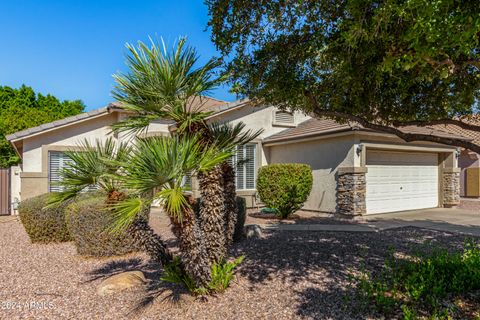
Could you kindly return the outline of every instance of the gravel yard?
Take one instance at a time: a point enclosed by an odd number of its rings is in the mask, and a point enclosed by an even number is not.
[[[380,267],[388,251],[392,247],[400,254],[430,250],[432,244],[448,247],[453,250],[460,248],[465,240],[464,236],[429,230],[409,228],[378,232],[361,233],[333,232],[293,232],[279,231],[266,233],[263,239],[245,240],[235,246],[235,256],[243,254],[247,257],[237,273],[237,279],[229,290],[216,297],[209,297],[207,301],[188,301],[185,297],[182,304],[174,304],[157,299],[140,313],[132,313],[133,308],[159,290],[166,290],[162,297],[172,292],[168,286],[154,281],[148,290],[129,291],[101,298],[96,293],[96,287],[105,277],[128,270],[142,270],[151,281],[159,278],[155,265],[149,263],[143,254],[135,254],[109,259],[88,259],[77,256],[71,243],[43,245],[31,245],[19,221],[10,220],[0,222],[0,237],[2,245],[0,251],[1,270],[0,275],[1,300],[0,319],[253,319],[355,319],[376,318],[360,312],[356,306],[354,290],[349,286],[349,273],[364,269],[374,270]],[[168,225],[157,216],[152,218],[152,224],[157,231],[163,232]],[[174,289],[175,296],[186,297]]]

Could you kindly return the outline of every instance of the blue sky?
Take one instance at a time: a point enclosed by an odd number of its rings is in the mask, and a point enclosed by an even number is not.
[[[113,85],[112,75],[118,71],[125,71],[124,56],[126,42],[148,41],[148,35],[162,37],[171,44],[180,36],[187,36],[189,44],[195,46],[204,61],[218,54],[210,40],[210,31],[206,29],[208,18],[207,9],[202,0],[144,0],[138,1],[128,0],[99,0],[95,1],[66,0],[62,1],[42,0],[0,1],[0,28],[2,32],[0,48],[0,84],[15,87],[25,84],[34,88],[37,92],[50,93],[61,99],[82,99],[89,110],[103,106],[112,100],[110,93]],[[235,101],[235,96],[229,93],[226,86],[215,91],[211,96],[228,101]]]

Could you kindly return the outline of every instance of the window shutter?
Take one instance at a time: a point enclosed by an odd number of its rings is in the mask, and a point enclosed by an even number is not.
[[[255,158],[256,150],[256,145],[250,144],[245,146],[244,145],[246,154],[247,161],[245,164],[245,185],[246,183],[245,188],[248,189],[255,189],[255,170],[256,156]]]
[[[62,152],[58,152],[50,151],[49,154],[49,192],[59,192],[63,191],[63,188],[56,184],[61,181],[60,173],[63,168],[67,167],[69,162],[72,160]]]
[[[239,189],[245,189],[245,153],[244,146],[241,146],[237,148],[236,157],[236,188]]]
[[[190,189],[192,188],[192,177],[191,173],[188,173],[184,176],[183,181],[183,187]]]
[[[280,110],[275,112],[275,122],[277,123],[294,124],[294,114],[289,112]]]

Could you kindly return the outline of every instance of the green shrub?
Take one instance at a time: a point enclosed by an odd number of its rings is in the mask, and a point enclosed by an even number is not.
[[[208,287],[197,287],[191,277],[186,274],[182,267],[180,257],[175,257],[172,262],[164,267],[164,272],[161,280],[168,282],[180,284],[182,285],[194,295],[199,295],[219,293],[225,291],[229,286],[234,275],[236,267],[243,262],[245,256],[241,256],[232,261],[225,261],[221,263],[216,263],[212,266],[211,273],[211,279],[207,286]]]
[[[233,240],[237,241],[241,239],[243,235],[243,231],[246,219],[246,202],[245,198],[241,197],[236,197],[238,212],[234,235]]]
[[[24,200],[23,200],[18,207],[20,219],[31,241],[43,243],[70,241],[71,239],[65,221],[65,208],[69,203],[65,203],[58,205],[50,206],[46,209],[49,194],[45,194]]]
[[[93,196],[88,198],[74,202],[67,206],[66,211],[66,220],[68,229],[74,241],[78,254],[89,256],[105,256],[120,255],[135,251],[137,250],[133,236],[126,231],[118,233],[113,233],[111,229],[114,219],[114,213],[106,208],[105,197],[99,196]]]
[[[392,256],[386,263],[382,272],[375,276],[365,274],[358,279],[360,292],[367,303],[373,302],[377,310],[388,314],[395,311],[402,311],[404,318],[416,319],[416,314],[423,313],[438,318],[448,318],[450,310],[444,309],[442,301],[446,299],[451,299],[480,289],[480,244],[468,243],[465,247],[463,252],[451,253],[445,250],[438,250],[427,256],[420,256],[407,260],[401,260]]]
[[[257,190],[262,201],[266,206],[277,210],[277,215],[282,219],[287,217],[302,207],[303,203],[307,200],[312,188],[313,178],[310,166],[303,164],[273,164],[259,168],[257,183]]]

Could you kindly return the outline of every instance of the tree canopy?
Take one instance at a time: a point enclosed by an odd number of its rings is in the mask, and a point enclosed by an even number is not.
[[[355,121],[368,128],[395,134],[406,141],[423,140],[459,146],[480,152],[480,146],[456,138],[442,138],[421,134],[408,134],[400,129],[408,125],[432,125],[447,124],[456,125],[468,130],[480,130],[480,126],[474,125],[468,118],[477,113],[480,90],[480,7],[476,1],[452,0],[286,0],[207,0],[213,41],[227,60],[226,66],[236,91],[251,98],[289,108],[302,110],[341,121]]]
[[[9,143],[5,138],[6,135],[28,128],[60,119],[80,113],[84,110],[84,105],[80,100],[68,101],[61,101],[49,94],[48,95],[36,94],[32,88],[24,85],[17,89],[6,86],[0,86],[0,167],[7,167],[19,163],[20,159]]]

